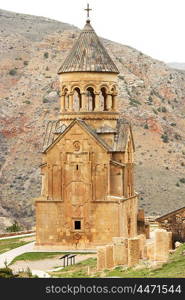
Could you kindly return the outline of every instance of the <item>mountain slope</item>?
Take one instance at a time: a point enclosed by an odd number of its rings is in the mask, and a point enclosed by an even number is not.
[[[173,62],[172,63],[168,63],[168,66],[172,68],[181,70],[185,70],[185,63],[181,63]]]
[[[0,57],[0,165],[0,214],[6,218],[17,219],[23,224],[28,226],[33,223],[34,208],[32,199],[40,195],[41,181],[39,166],[41,162],[41,152],[45,124],[48,119],[56,119],[59,115],[59,85],[57,72],[68,52],[81,31],[73,26],[44,18],[18,14],[0,10],[0,22],[1,26],[0,35],[1,46]],[[144,207],[147,214],[162,214],[179,207],[184,206],[185,185],[182,179],[185,175],[185,72],[170,68],[162,62],[155,60],[132,48],[103,39],[102,40],[110,55],[120,71],[119,78],[119,105],[122,115],[131,120],[136,144],[136,172],[135,177],[136,189],[140,194],[140,207]]]

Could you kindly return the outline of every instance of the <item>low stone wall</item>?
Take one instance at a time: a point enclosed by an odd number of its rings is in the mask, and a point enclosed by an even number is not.
[[[140,234],[133,238],[113,237],[112,244],[99,247],[97,247],[97,270],[100,271],[106,269],[110,269],[116,266],[120,265],[124,265],[130,267],[137,265],[140,261],[142,259],[159,262],[166,262],[168,258],[169,254],[169,250],[172,249],[172,233],[162,229],[156,229],[154,235],[154,241],[147,242],[145,234]]]

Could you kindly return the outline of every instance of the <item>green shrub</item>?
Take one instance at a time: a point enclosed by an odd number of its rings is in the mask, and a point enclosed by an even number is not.
[[[176,133],[175,136],[174,134],[175,139],[180,140],[181,138],[181,136],[180,135]]]
[[[13,274],[12,270],[10,268],[6,267],[4,268],[0,268],[0,278],[14,278],[15,276]]]
[[[166,107],[162,107],[162,112],[164,113],[168,112],[167,111]]]
[[[29,62],[28,61],[24,61],[24,65],[27,66]]]
[[[157,115],[158,113],[156,109],[152,108],[153,112]]]
[[[144,129],[148,129],[149,128],[147,122],[144,126]]]
[[[43,103],[48,103],[50,101],[48,99],[44,98],[43,101]]]
[[[138,100],[131,98],[130,100],[130,104],[133,105],[139,105],[137,104],[141,105],[141,104]]]
[[[174,127],[175,125],[176,127],[176,123],[171,123],[170,125]]]
[[[185,178],[181,178],[179,181],[182,183],[185,183]]]
[[[167,134],[163,134],[162,136],[161,134],[161,137],[164,143],[168,143],[169,141],[168,135]]]
[[[26,100],[24,101],[23,102],[23,103],[28,104],[32,103],[30,102],[32,101]]]
[[[17,74],[17,70],[16,69],[12,69],[9,71],[9,75],[14,76]]]
[[[44,58],[48,59],[47,58],[49,57],[49,53],[47,52],[44,53]]]
[[[22,230],[21,226],[15,221],[14,224],[6,228],[6,231],[9,232],[18,232]]]

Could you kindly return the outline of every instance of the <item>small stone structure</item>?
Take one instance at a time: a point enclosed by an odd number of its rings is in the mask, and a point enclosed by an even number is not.
[[[124,265],[130,267],[137,265],[140,261],[142,259],[159,262],[165,262],[168,260],[169,252],[172,248],[172,233],[162,229],[156,229],[154,233],[154,240],[147,240],[145,234],[141,234],[131,238],[117,237],[113,237],[112,244],[99,247],[97,247],[97,270],[100,271],[106,268],[110,269],[116,266],[120,265]]]
[[[173,238],[173,247],[176,241],[185,242],[185,207],[183,207],[176,210],[162,216],[156,219],[160,228],[165,229],[168,231],[172,232]]]

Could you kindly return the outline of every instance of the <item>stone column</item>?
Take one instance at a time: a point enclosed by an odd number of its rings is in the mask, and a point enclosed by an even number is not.
[[[139,238],[135,237],[137,238],[132,238],[128,239],[128,266],[131,267],[139,263],[140,253],[139,242]]]
[[[81,100],[82,104],[81,111],[87,111],[87,104],[86,93],[85,92],[81,92]]]
[[[69,111],[73,111],[74,110],[73,107],[73,95],[71,92],[69,95]]]
[[[60,99],[61,99],[61,112],[64,112],[65,110],[65,95],[62,95]]]
[[[128,263],[128,240],[127,238],[119,237],[114,237],[112,238],[113,244],[113,256],[114,264],[115,266],[120,265],[127,265]]]
[[[95,93],[95,107],[94,111],[101,111],[100,95],[99,93]]]
[[[97,270],[100,271],[105,269],[105,262],[106,250],[104,246],[100,246],[102,247],[97,247]]]
[[[114,267],[113,254],[113,245],[106,245],[105,248],[106,255],[105,256],[105,268],[108,268],[109,269]]]
[[[106,107],[108,111],[111,111],[112,109],[112,95],[111,94],[107,94],[106,101]]]
[[[112,97],[112,109],[114,112],[117,108],[116,101],[116,96],[118,96],[113,94]]]

